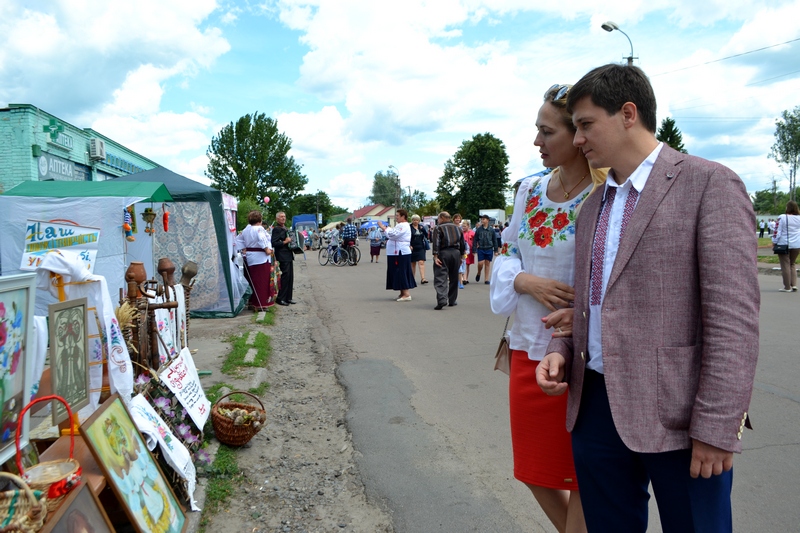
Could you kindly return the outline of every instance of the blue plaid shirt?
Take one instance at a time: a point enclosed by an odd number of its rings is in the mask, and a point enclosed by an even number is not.
[[[347,224],[342,228],[341,233],[341,237],[343,240],[348,239],[356,240],[357,236],[357,230],[354,224]]]

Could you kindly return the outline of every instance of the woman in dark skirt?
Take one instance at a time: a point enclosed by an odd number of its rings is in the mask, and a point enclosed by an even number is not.
[[[370,261],[372,264],[373,260],[377,263],[380,255],[381,246],[383,238],[383,234],[380,228],[376,226],[371,229],[368,235],[370,243],[370,254],[371,258]]]
[[[420,224],[420,216],[415,214],[411,218],[411,239],[410,243],[411,251],[411,264],[412,276],[415,277],[416,269],[418,264],[421,278],[421,284],[429,283],[425,277],[425,270],[426,252],[425,243],[429,238],[428,234],[424,226]]]
[[[396,226],[392,228],[385,226],[382,221],[378,221],[379,226],[386,231],[388,240],[386,245],[387,255],[387,273],[386,290],[399,290],[400,294],[396,301],[411,301],[409,289],[417,287],[411,268],[411,251],[410,247],[411,233],[410,226],[407,220],[408,212],[404,209],[397,209],[396,214]]]

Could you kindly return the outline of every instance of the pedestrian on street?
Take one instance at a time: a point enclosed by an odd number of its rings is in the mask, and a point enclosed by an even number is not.
[[[274,250],[275,257],[279,263],[280,275],[279,289],[276,303],[283,306],[297,303],[292,299],[293,293],[293,267],[294,255],[289,246],[291,238],[285,224],[286,222],[286,215],[283,211],[276,213],[276,223],[273,227],[272,232],[272,246]]]
[[[454,224],[449,213],[443,211],[438,216],[437,225],[433,231],[432,240],[432,254],[434,258],[434,286],[437,298],[437,304],[434,309],[439,311],[446,305],[453,306],[457,305],[459,278],[458,272],[461,259],[466,257],[464,238],[460,227]]]
[[[762,219],[762,220],[759,221],[759,238],[763,238],[767,225],[766,221]]]
[[[800,210],[796,201],[788,201],[786,208],[786,214],[778,219],[775,232],[772,238],[773,244],[787,244],[789,249],[787,253],[783,254],[778,254],[783,282],[783,288],[778,290],[781,292],[795,292],[798,290],[797,283],[797,277],[796,260],[800,251]]]
[[[465,272],[463,284],[465,285],[469,284],[470,270],[470,266],[476,263],[475,257],[474,240],[473,242],[474,232],[467,221],[461,220],[461,215],[454,215],[454,223],[457,216],[461,227],[464,237],[467,250],[467,254]]]
[[[370,262],[378,263],[378,259],[379,259],[383,235],[381,229],[375,226],[369,231],[368,237],[370,242],[370,255],[371,257]]]
[[[388,239],[386,244],[387,256],[387,269],[386,290],[399,290],[400,294],[395,300],[399,302],[411,301],[410,289],[415,288],[416,284],[411,268],[411,251],[410,247],[411,233],[407,210],[401,208],[396,211],[396,224],[393,228],[385,226],[382,221],[377,221],[380,228],[385,231]]]
[[[536,373],[538,383],[547,394],[556,395],[569,391],[566,425],[572,436],[573,454],[588,531],[645,532],[648,528],[649,484],[654,488],[663,532],[732,531],[731,495],[733,454],[741,452],[759,349],[759,291],[753,204],[741,179],[728,167],[677,151],[656,139],[657,119],[655,94],[647,77],[639,67],[611,64],[591,70],[568,91],[567,106],[577,130],[573,141],[594,168],[611,167],[605,185],[584,201],[575,228],[575,295],[572,338],[553,338]]]
[[[411,239],[410,243],[411,251],[411,261],[412,275],[415,279],[417,265],[419,265],[420,277],[420,284],[427,284],[428,280],[425,277],[426,247],[426,243],[429,243],[429,236],[427,231],[424,226],[420,224],[420,216],[415,214],[411,218],[411,223],[410,227],[411,233]]]
[[[509,403],[515,478],[525,483],[558,532],[584,532],[585,527],[569,432],[565,429],[567,398],[547,396],[536,383],[536,369],[547,352],[547,347],[553,335],[571,335],[574,270],[575,222],[580,207],[593,190],[605,181],[606,170],[591,170],[585,156],[571,144],[576,130],[565,108],[570,85],[555,85],[546,91],[536,122],[538,130],[534,143],[538,147],[544,167],[555,169],[550,173],[543,172],[522,180],[516,195],[510,229],[504,230],[501,252],[494,265],[490,290],[490,300],[493,312],[506,316],[515,315],[508,342],[511,352]]]
[[[475,281],[479,282],[481,278],[481,271],[484,270],[485,278],[485,284],[490,284],[491,274],[491,264],[494,257],[499,251],[499,241],[493,228],[489,226],[489,216],[484,214],[480,218],[481,225],[476,228],[473,240],[477,253],[478,270]]]

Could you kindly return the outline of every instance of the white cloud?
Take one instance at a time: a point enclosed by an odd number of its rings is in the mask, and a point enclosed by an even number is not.
[[[368,176],[362,172],[352,172],[335,176],[330,181],[326,191],[330,198],[333,204],[353,210],[366,205],[367,197],[371,194],[372,180],[372,176]]]

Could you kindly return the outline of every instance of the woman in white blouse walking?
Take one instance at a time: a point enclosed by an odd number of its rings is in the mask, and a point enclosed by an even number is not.
[[[538,133],[533,145],[538,146],[544,166],[555,170],[534,175],[523,180],[516,195],[513,215],[509,226],[503,233],[503,247],[493,269],[490,291],[492,311],[506,317],[516,312],[510,335],[512,353],[509,399],[515,477],[527,485],[547,516],[559,532],[581,532],[586,531],[572,456],[570,436],[565,428],[567,396],[546,396],[536,384],[535,372],[553,335],[564,336],[571,335],[574,270],[574,226],[579,207],[595,186],[605,181],[606,171],[591,170],[582,152],[572,144],[575,130],[565,105],[570,85],[555,85],[546,92],[536,122]]]
[[[397,209],[396,214],[396,224],[393,228],[385,226],[382,221],[378,221],[378,225],[385,231],[388,239],[386,244],[387,258],[387,271],[386,290],[399,290],[400,294],[396,301],[411,301],[409,289],[415,288],[416,284],[411,267],[411,250],[410,246],[411,236],[411,230],[407,218],[409,213],[404,209]]]

